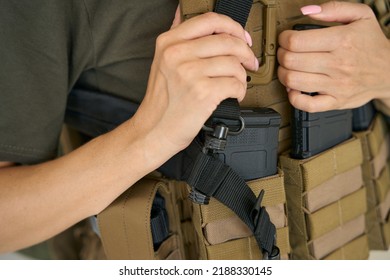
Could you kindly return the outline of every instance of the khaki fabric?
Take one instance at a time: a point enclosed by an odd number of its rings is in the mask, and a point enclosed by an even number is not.
[[[211,197],[209,205],[194,205],[193,218],[192,218],[198,237],[200,255],[199,259],[257,259],[261,258],[261,253],[251,232],[243,222],[228,208]],[[270,215],[271,221],[277,226],[277,243],[282,255],[287,256],[290,251],[286,210],[286,200],[283,181],[283,173],[280,169],[278,174],[273,176],[247,182],[249,186],[257,197],[261,190],[265,191],[264,197],[262,203],[266,208]]]
[[[236,260],[258,260],[262,258],[262,256],[255,239],[252,235],[252,237],[241,238],[239,239],[233,240],[215,245],[208,245],[204,247],[207,259],[220,260]],[[278,242],[278,246],[280,250],[282,259],[288,259],[288,254],[290,250],[288,240],[288,228],[281,228],[277,230]]]
[[[360,215],[360,216],[344,224],[316,239],[309,243],[311,253],[316,259],[320,259],[351,241],[361,235],[365,233],[365,215]]]
[[[287,153],[280,155],[280,163],[285,175],[285,186],[287,199],[288,213],[288,222],[290,230],[290,241],[292,249],[292,259],[318,259],[318,255],[314,256],[310,250],[310,243],[319,238],[355,219],[365,213],[367,209],[365,187],[362,187],[361,179],[354,183],[355,187],[351,188],[352,193],[347,193],[332,203],[311,212],[305,208],[308,193],[315,190],[330,181],[338,182],[336,177],[355,172],[355,168],[360,168],[363,158],[362,149],[359,139],[353,138],[309,159],[301,160],[291,159]],[[347,182],[339,182],[338,188],[343,188]],[[353,191],[356,187],[358,190]]]
[[[386,246],[385,244],[386,248],[384,249],[390,249],[390,220],[388,220],[387,223],[382,226],[383,233],[385,242]]]
[[[151,178],[144,178],[130,188],[101,213],[98,216],[99,227],[107,258],[112,259],[171,259],[174,257],[181,259],[185,257],[184,252],[180,223],[179,212],[176,207],[174,191],[175,182]],[[169,221],[170,237],[162,243],[157,251],[154,251],[150,226],[150,217],[153,200],[157,191],[165,198]]]
[[[252,233],[248,227],[236,216],[231,216],[231,217],[224,219],[219,220],[209,223],[204,226],[204,234],[207,241],[210,245],[213,245],[225,242],[231,240],[241,238],[248,237],[252,235]],[[272,221],[276,228],[282,228],[287,226],[287,222],[285,206],[283,203],[278,205],[266,207],[266,209]]]
[[[386,122],[381,114],[377,114],[373,122],[367,131],[360,132],[355,134],[361,141],[363,153],[363,177],[367,192],[367,206],[368,210],[366,216],[366,224],[369,246],[373,250],[387,250],[388,246],[384,232],[382,229],[385,222],[385,217],[388,211],[387,195],[390,189],[390,171],[389,154],[390,136]],[[379,103],[377,102],[377,109]]]
[[[309,212],[313,212],[340,199],[345,196],[357,190],[363,186],[362,170],[360,165],[353,168],[343,173],[337,175],[313,189],[308,192],[305,196],[305,207]]]
[[[328,255],[328,256],[324,257],[325,260],[364,260],[368,259],[369,255],[369,251],[367,238],[366,234],[355,239],[349,243]]]
[[[384,200],[384,201],[380,203],[379,208],[380,218],[382,222],[386,222],[387,219],[389,215],[390,205],[390,191],[388,191]]]
[[[334,203],[317,211],[312,214],[307,214],[307,225],[310,239],[315,239],[332,230],[354,219],[367,211],[366,198],[366,192],[365,188],[361,188],[361,189],[351,194],[346,197],[341,199]]]

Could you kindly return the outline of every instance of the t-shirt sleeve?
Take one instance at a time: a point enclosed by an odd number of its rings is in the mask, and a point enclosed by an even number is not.
[[[0,10],[0,161],[9,161],[24,164],[38,163],[56,157],[59,135],[61,130],[66,104],[67,95],[73,78],[70,73],[68,65],[72,65],[70,47],[72,43],[71,28],[71,20],[74,15],[69,3],[74,1],[55,0],[51,1],[40,1],[38,5],[37,1],[20,0],[22,1],[5,1]]]

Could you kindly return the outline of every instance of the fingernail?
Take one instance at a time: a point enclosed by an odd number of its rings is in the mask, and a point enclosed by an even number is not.
[[[286,91],[289,92],[291,91],[291,89],[287,87],[286,86]]]
[[[321,13],[322,9],[321,6],[315,5],[307,5],[309,6],[305,6],[301,8],[301,11],[303,15],[317,14]]]
[[[252,39],[249,33],[245,30],[245,36],[247,43],[251,48],[253,43],[252,40]]]
[[[255,56],[255,71],[257,71],[258,70],[260,65],[259,61]]]

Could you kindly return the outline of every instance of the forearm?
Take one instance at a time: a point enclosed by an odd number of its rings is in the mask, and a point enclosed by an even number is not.
[[[44,240],[58,233],[84,218],[100,212],[125,190],[142,177],[162,164],[170,156],[158,147],[159,141],[153,141],[153,136],[139,131],[133,127],[132,121],[128,121],[117,129],[101,137],[95,139],[84,146],[68,155],[52,161],[33,166],[26,166],[8,167],[0,169],[0,251],[6,251],[15,250]]]
[[[144,99],[135,116],[113,131],[92,141],[79,149],[57,160],[34,166],[0,168],[0,251],[9,251],[41,241],[57,233],[84,218],[99,212],[130,186],[148,173],[154,170],[175,154],[189,145],[220,102],[227,98],[243,99],[247,88],[245,68],[252,71],[257,71],[259,64],[248,44],[251,40],[240,24],[226,16],[210,13],[190,19],[158,37],[156,51],[149,78],[148,88]]]

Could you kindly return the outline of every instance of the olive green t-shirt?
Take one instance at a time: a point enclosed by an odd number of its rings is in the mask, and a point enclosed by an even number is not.
[[[60,132],[64,117],[68,93],[74,86],[123,97],[140,103],[144,95],[151,63],[153,58],[156,36],[169,29],[179,0],[149,0],[145,1],[125,0],[28,0],[9,1],[0,0],[0,161],[9,161],[26,164],[41,162],[55,157]]]

